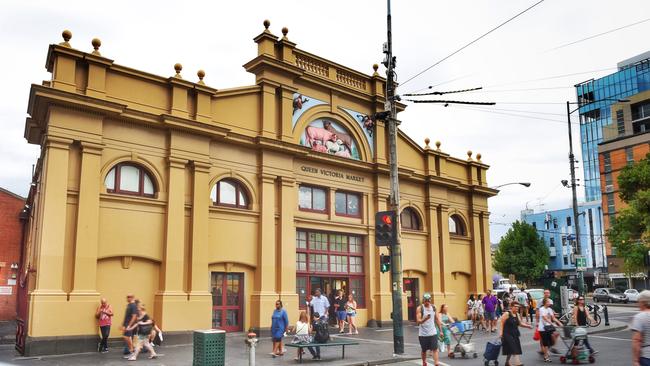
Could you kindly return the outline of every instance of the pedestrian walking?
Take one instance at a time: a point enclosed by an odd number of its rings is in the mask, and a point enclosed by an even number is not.
[[[448,312],[448,307],[446,304],[442,304],[438,313],[437,323],[440,324],[439,341],[441,342],[440,346],[441,351],[447,350],[448,357],[453,359],[454,355],[453,347],[452,349],[451,345],[451,331],[449,328],[456,320]]]
[[[346,307],[347,299],[344,295],[342,290],[337,290],[336,298],[335,296],[334,301],[334,307],[336,312],[337,322],[338,320],[339,333],[344,333],[345,329],[345,324],[347,317],[347,313],[345,307]]]
[[[555,342],[555,325],[562,326],[562,323],[558,321],[553,310],[550,306],[551,302],[550,298],[544,298],[542,306],[538,311],[539,313],[538,329],[540,333],[543,358],[544,356],[544,362],[551,362],[549,355],[549,348],[553,346]]]
[[[481,329],[486,330],[484,311],[484,306],[482,302],[482,294],[477,294],[477,298],[475,302],[475,314],[477,319],[476,323],[478,323],[478,327],[479,331]]]
[[[482,299],[482,303],[484,307],[486,323],[486,327],[490,333],[496,331],[496,327],[497,313],[496,315],[498,304],[499,306],[499,301],[496,296],[493,295],[491,290],[487,289],[486,296]]]
[[[123,338],[125,343],[124,351],[124,355],[129,355],[133,354],[134,350],[133,339],[133,332],[129,329],[136,320],[138,315],[138,308],[135,302],[135,298],[133,294],[128,294],[126,298],[127,302],[124,319],[122,325],[121,330],[123,334]]]
[[[321,289],[316,289],[313,296],[309,302],[312,309],[312,313],[315,317],[315,314],[318,313],[322,319],[323,318],[327,321],[327,316],[330,305],[330,303],[327,297],[322,295]]]
[[[474,297],[474,294],[470,294],[467,303],[467,307],[466,311],[467,315],[467,319],[472,321],[473,325],[476,321],[475,307],[476,301]]]
[[[528,315],[529,302],[528,301],[528,295],[526,291],[525,290],[521,290],[516,296],[516,300],[519,304],[521,319],[522,317],[525,321],[527,319]]]
[[[638,304],[640,312],[634,316],[630,329],[633,331],[632,342],[632,358],[634,366],[650,366],[650,290],[644,290],[639,295],[638,300]]]
[[[528,311],[531,325],[533,323],[535,311],[537,307],[536,305],[536,301],[529,292],[527,292],[528,304]]]
[[[581,295],[576,299],[574,307],[572,313],[572,323],[578,326],[586,327],[591,325],[594,321],[585,305],[585,298]],[[591,354],[595,353],[594,349],[590,346],[589,341],[586,337],[583,342],[584,344],[589,350]]]
[[[357,303],[354,298],[353,294],[349,294],[348,299],[345,306],[346,313],[349,330],[348,334],[359,334],[356,324],[356,315]]]
[[[541,312],[540,311],[544,306],[545,301],[547,302],[550,309],[554,317],[555,314],[552,308],[553,304],[553,300],[551,298],[551,293],[549,289],[545,289],[543,294],[543,298],[535,305],[537,305],[535,315],[538,326],[541,321],[540,316]],[[555,353],[555,354],[559,353],[554,347],[557,341],[559,334],[555,332],[552,332],[551,337],[551,342],[550,349],[551,353]],[[541,330],[540,332],[540,349],[539,353],[544,355],[543,344],[541,337]]]
[[[296,324],[294,329],[295,333],[294,337],[292,341],[293,344],[306,344],[311,343],[312,339],[310,334],[311,332],[311,326],[308,317],[307,312],[303,310],[304,311],[300,311],[299,318]],[[294,361],[299,361],[301,354],[304,354],[304,350],[298,347],[297,351],[297,355]]]
[[[146,310],[143,304],[139,304],[137,316],[136,320],[128,329],[135,332],[137,341],[134,347],[134,352],[128,358],[129,361],[136,361],[139,354],[144,347],[150,354],[148,358],[151,359],[158,358],[149,340],[152,329],[152,321],[146,312]]]
[[[502,352],[506,357],[505,366],[522,366],[520,358],[522,351],[520,340],[520,333],[518,328],[521,327],[532,329],[532,326],[526,322],[521,316],[519,312],[520,305],[518,301],[513,301],[510,306],[510,310],[504,313],[501,319],[501,327],[500,336],[502,344]],[[511,359],[516,363],[510,364]]]
[[[435,366],[439,366],[438,337],[438,333],[436,327],[441,328],[441,325],[436,314],[435,307],[431,302],[431,295],[428,293],[424,293],[423,298],[423,303],[416,309],[416,321],[419,326],[418,335],[421,348],[421,357],[423,365],[424,366],[428,365],[426,360],[428,351],[431,351]]]
[[[108,353],[108,339],[110,334],[110,330],[112,322],[113,312],[112,307],[105,298],[101,298],[100,304],[96,310],[96,314],[95,315],[98,320],[98,324],[100,329],[101,337],[100,343],[98,347],[98,351],[102,353]]]
[[[510,287],[508,291],[504,293],[502,297],[503,307],[503,311],[509,311],[511,301],[514,300],[514,296],[513,291],[514,293],[514,287]]]
[[[283,305],[281,300],[277,300],[275,304],[275,309],[272,315],[271,332],[272,337],[273,349],[271,354],[273,357],[280,356],[284,355],[284,351],[283,347],[282,340],[286,331],[288,330],[289,322],[287,313],[285,309],[283,309]]]

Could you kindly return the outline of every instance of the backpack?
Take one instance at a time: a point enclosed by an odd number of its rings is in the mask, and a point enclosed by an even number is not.
[[[314,342],[317,343],[326,343],[328,342],[330,338],[328,326],[326,322],[321,320],[319,320],[315,322],[314,327],[315,334],[314,338]]]

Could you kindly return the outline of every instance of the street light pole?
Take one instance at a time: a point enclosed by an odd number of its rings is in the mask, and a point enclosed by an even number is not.
[[[570,175],[571,179],[572,201],[575,240],[576,245],[575,250],[577,253],[581,253],[580,238],[580,228],[578,220],[579,218],[578,211],[577,194],[575,172],[575,159],[573,151],[572,142],[571,110],[569,101],[567,101],[567,117],[568,125],[569,147]],[[576,267],[578,279],[578,287],[579,295],[584,296],[584,279],[583,272]]]
[[[401,254],[401,227],[399,211],[400,201],[398,174],[397,147],[397,129],[398,121],[396,118],[396,109],[394,71],[395,64],[392,53],[391,5],[390,0],[387,0],[387,42],[385,51],[386,55],[387,79],[387,86],[386,90],[387,98],[385,108],[389,113],[387,120],[388,134],[390,174],[390,210],[394,211],[398,233],[390,249],[391,259],[392,307],[393,338],[394,348],[394,354],[404,354],[404,348],[402,294],[403,280]]]

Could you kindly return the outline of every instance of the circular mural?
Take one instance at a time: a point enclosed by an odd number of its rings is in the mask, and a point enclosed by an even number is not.
[[[338,156],[360,160],[360,156],[356,141],[352,137],[345,128],[336,122],[326,119],[318,119],[309,123],[301,137],[300,144],[309,147],[314,151],[322,152]]]

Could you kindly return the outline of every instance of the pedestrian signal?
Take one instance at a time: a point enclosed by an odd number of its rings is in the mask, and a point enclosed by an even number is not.
[[[394,211],[384,211],[380,212],[377,212],[375,218],[375,241],[377,246],[390,246],[394,244],[396,240],[397,234],[397,223],[396,216]]]
[[[386,255],[382,254],[380,256],[380,272],[382,273],[389,272],[390,270],[391,259],[390,255]]]

